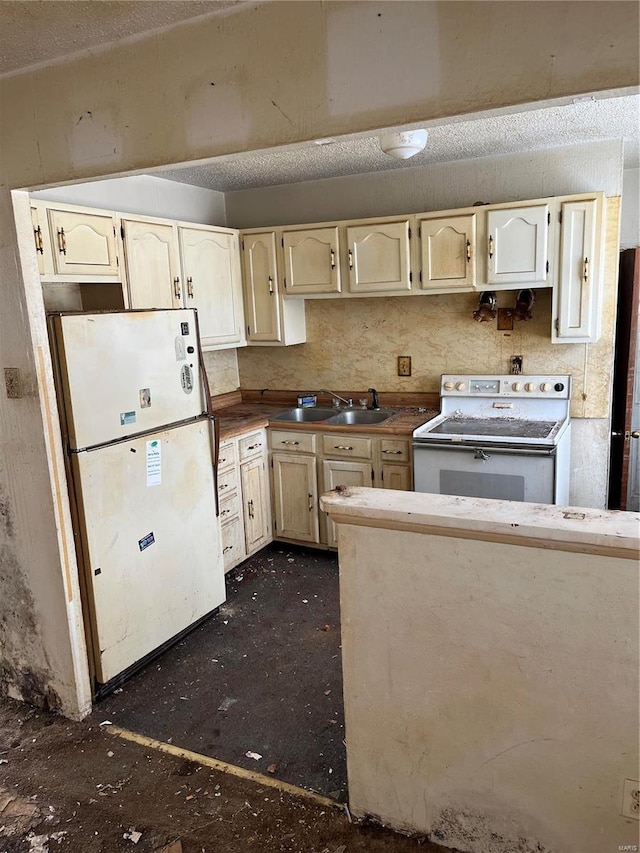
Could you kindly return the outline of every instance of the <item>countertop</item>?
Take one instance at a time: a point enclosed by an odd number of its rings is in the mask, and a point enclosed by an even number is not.
[[[396,413],[380,424],[347,426],[343,425],[331,425],[321,421],[305,423],[272,420],[272,415],[291,407],[271,402],[243,402],[220,409],[215,413],[219,428],[219,436],[221,440],[252,430],[269,426],[287,430],[319,432],[348,433],[410,436],[416,428],[438,414],[437,409],[420,409],[416,407],[388,407],[395,409]]]

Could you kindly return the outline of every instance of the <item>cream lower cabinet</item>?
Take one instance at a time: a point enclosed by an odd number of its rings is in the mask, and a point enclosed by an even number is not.
[[[266,430],[261,430],[240,438],[238,442],[246,551],[249,556],[272,541],[270,492],[267,462],[268,458]]]
[[[375,487],[398,490],[411,490],[413,477],[411,440],[403,438],[384,438],[378,440],[376,475]]]
[[[245,559],[247,555],[245,543],[244,524],[238,457],[237,439],[230,439],[220,442],[218,462],[218,474],[217,481],[218,485],[219,519],[221,527],[221,535],[224,569],[226,573]]]
[[[269,430],[269,442],[271,450],[271,484],[274,534],[276,538],[314,544],[320,541],[318,513],[318,487],[315,434],[282,430]]]
[[[373,486],[373,469],[370,462],[361,462],[354,460],[330,460],[324,459],[322,463],[322,492],[333,490],[339,486],[354,486],[369,487]],[[325,540],[328,547],[337,547],[337,539],[335,526],[326,513],[322,513],[325,533]]]

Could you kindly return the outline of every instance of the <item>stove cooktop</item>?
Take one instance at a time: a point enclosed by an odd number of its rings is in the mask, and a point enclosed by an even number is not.
[[[524,440],[546,439],[550,436],[557,425],[557,421],[533,421],[514,418],[493,418],[451,417],[444,420],[423,434],[422,438],[427,435],[468,436],[489,437],[493,439],[502,438],[520,438]]]

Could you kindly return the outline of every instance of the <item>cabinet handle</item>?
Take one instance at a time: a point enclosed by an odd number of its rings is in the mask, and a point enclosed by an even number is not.
[[[489,258],[493,258],[494,251],[493,248],[493,243],[494,243],[492,235],[489,235]]]
[[[181,297],[180,278],[176,276],[173,280],[174,290],[174,294],[176,298],[180,301]]]
[[[230,513],[232,511],[228,509],[224,509],[226,510],[222,510],[220,513],[221,516],[224,516]]]
[[[66,240],[65,235],[64,228],[59,228],[57,233],[58,235],[59,252],[66,255]]]
[[[36,245],[36,252],[42,254],[44,253],[43,246],[43,242],[41,228],[39,225],[36,230],[34,228],[34,233]]]
[[[395,455],[400,455],[404,452],[401,450],[395,450],[395,451],[383,449],[381,452],[384,454]]]
[[[268,277],[269,291],[270,295],[274,294],[273,285],[273,278],[274,277],[270,276]]]
[[[262,443],[258,443],[248,446],[247,450],[252,450],[258,448],[262,446]]]
[[[218,487],[219,491],[220,491],[229,487],[229,484],[225,483],[221,483]]]
[[[335,448],[333,449],[345,450],[350,451],[354,449],[352,446],[337,445],[333,447]]]
[[[335,269],[336,264],[335,263],[335,252],[332,248],[330,251],[330,255],[331,269]]]
[[[584,257],[583,268],[583,280],[586,284],[588,280],[589,268],[589,261],[588,257]]]
[[[194,297],[193,282],[192,277],[188,277],[187,280],[187,289],[189,299]]]
[[[313,500],[313,496],[310,492],[308,495],[309,502],[308,503],[308,509],[310,513],[313,509],[314,504]]]
[[[218,461],[219,466],[220,465],[227,461],[225,456],[224,458],[220,458]]]
[[[225,554],[229,551],[233,549],[233,545],[227,545],[223,550],[223,554]]]
[[[250,501],[249,499],[247,506],[248,506],[248,510],[249,518],[253,519],[254,518],[254,514],[253,510],[254,504],[252,498]]]
[[[349,249],[348,254],[349,269],[353,269],[353,254],[351,249]]]
[[[466,243],[466,258],[467,262],[471,262],[471,245],[469,240],[467,240]]]
[[[282,439],[281,444],[288,445],[299,445],[299,442],[297,441],[283,440]]]

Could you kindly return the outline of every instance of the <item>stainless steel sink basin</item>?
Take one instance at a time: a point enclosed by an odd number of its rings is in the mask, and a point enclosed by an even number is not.
[[[395,412],[392,410],[377,410],[377,411],[353,409],[354,410],[344,410],[328,419],[325,423],[333,425],[368,425],[380,423],[390,418]]]
[[[334,413],[335,409],[314,407],[297,407],[270,416],[270,420],[294,422],[302,423],[324,421],[331,417]]]

